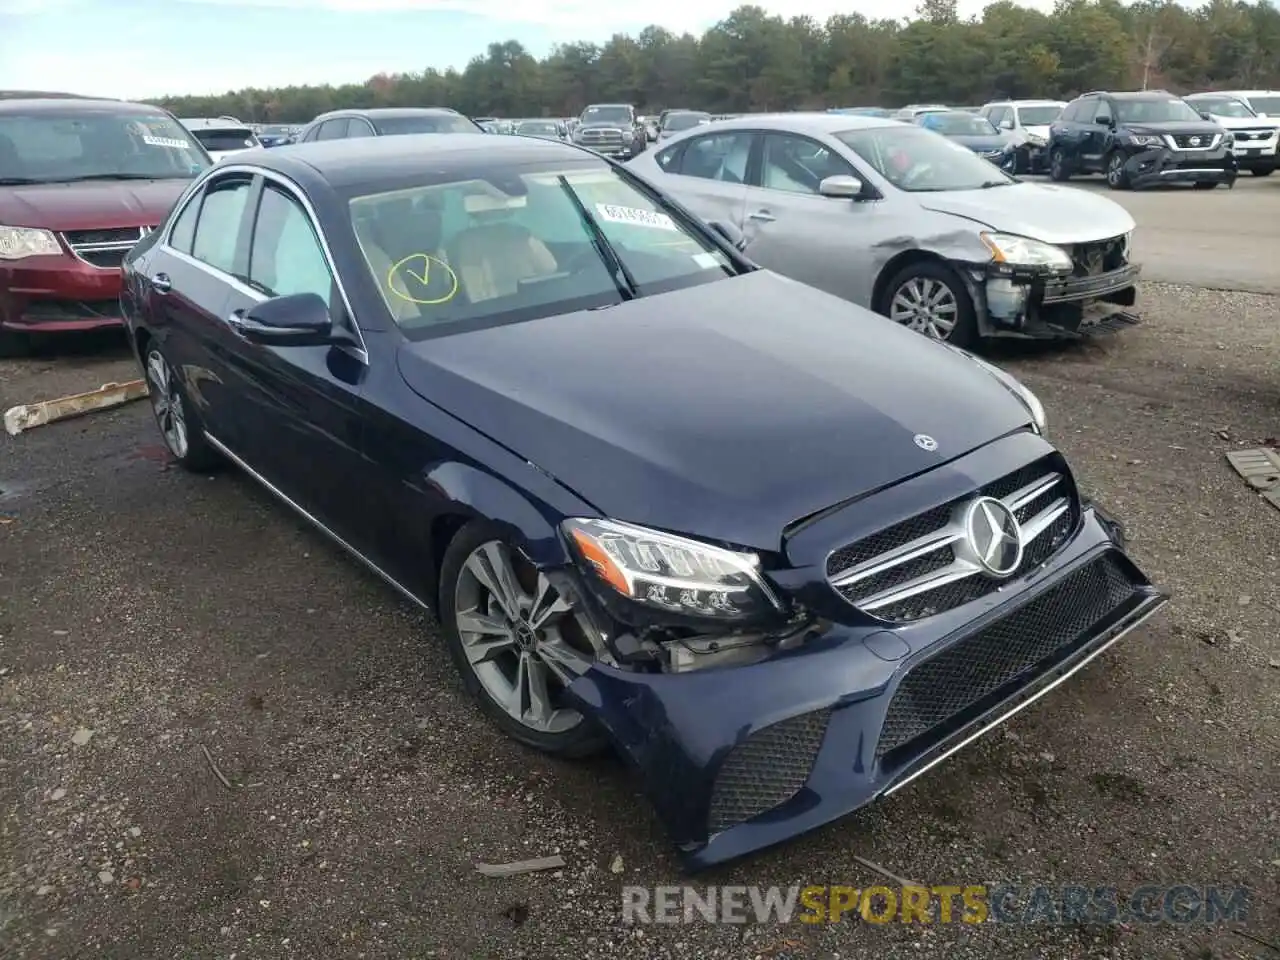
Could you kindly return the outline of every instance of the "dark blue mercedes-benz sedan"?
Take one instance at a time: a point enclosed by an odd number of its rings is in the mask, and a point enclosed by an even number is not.
[[[783,840],[896,791],[1067,678],[1166,602],[1124,553],[1122,528],[1083,496],[1067,463],[1046,438],[1040,402],[998,368],[833,297],[760,269],[745,259],[732,226],[705,224],[628,171],[582,148],[547,141],[462,134],[327,142],[243,153],[199,176],[167,219],[126,258],[125,315],[162,435],[175,460],[194,471],[234,462],[410,598],[435,611],[467,691],[515,739],[558,755],[581,756],[612,745],[632,762],[690,867],[703,866]]]

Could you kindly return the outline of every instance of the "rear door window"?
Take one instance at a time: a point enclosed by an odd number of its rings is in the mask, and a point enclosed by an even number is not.
[[[346,137],[349,124],[348,118],[338,118],[325,121],[321,126],[317,138],[318,140],[338,139]]]

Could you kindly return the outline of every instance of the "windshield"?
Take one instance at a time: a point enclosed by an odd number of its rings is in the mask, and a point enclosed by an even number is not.
[[[477,125],[465,117],[453,114],[425,114],[406,116],[371,118],[379,134],[386,136],[431,133],[474,133],[481,132]]]
[[[1204,110],[1212,115],[1231,118],[1252,118],[1256,115],[1243,102],[1230,98],[1189,101],[1196,110]]]
[[[517,132],[522,135],[547,135],[558,136],[559,131],[557,126],[554,122],[538,121],[527,121],[519,124],[517,128]]]
[[[1158,123],[1202,120],[1200,113],[1180,98],[1145,98],[1143,99],[1119,99],[1115,100],[1118,122],[1124,124]]]
[[[997,133],[996,129],[987,119],[961,112],[952,113],[931,113],[923,115],[920,119],[920,124],[930,130],[934,130],[947,136],[991,136]]]
[[[210,159],[184,127],[164,114],[60,110],[56,112],[0,113],[0,181],[61,182],[85,178],[122,179],[189,179],[210,166]]]
[[[612,124],[628,126],[632,125],[632,115],[629,107],[616,105],[588,106],[581,115],[581,123],[586,124]]]
[[[246,128],[239,128],[217,129],[196,129],[191,131],[192,135],[209,151],[227,151],[248,149],[257,146],[252,132]]]
[[[526,320],[617,304],[624,300],[724,278],[737,272],[730,258],[659,203],[610,168],[581,163],[476,179],[423,186],[351,199],[352,223],[366,262],[392,316],[411,339],[481,324]]]
[[[965,190],[1004,185],[1015,182],[991,163],[976,155],[972,150],[921,126],[895,125],[842,132],[834,135],[896,188],[909,192],[936,192]]]
[[[700,125],[710,123],[712,118],[706,113],[683,113],[669,115],[662,128],[668,131],[680,131],[690,129]]]
[[[1063,106],[1056,105],[1028,106],[1017,107],[1017,114],[1023,126],[1037,126],[1048,125],[1054,122],[1061,114]]]
[[[1280,115],[1280,97],[1268,96],[1266,97],[1250,97],[1249,100],[1250,105],[1257,115],[1264,114],[1271,118]]]

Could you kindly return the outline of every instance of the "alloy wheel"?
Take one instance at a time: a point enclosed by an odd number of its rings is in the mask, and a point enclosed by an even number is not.
[[[930,277],[913,277],[901,285],[894,294],[890,302],[889,319],[938,340],[948,340],[955,328],[958,317],[958,306],[955,294],[949,286],[941,281]]]
[[[187,455],[189,446],[185,410],[177,379],[164,357],[158,350],[152,349],[148,355],[146,369],[150,397],[154,414],[167,447],[176,458],[181,459]]]
[[[1118,154],[1113,154],[1108,162],[1107,171],[1107,179],[1108,185],[1114,188],[1118,188],[1124,184],[1124,166],[1125,162],[1122,156]]]
[[[588,627],[567,598],[547,578],[498,540],[478,545],[462,565],[455,589],[455,624],[468,665],[489,697],[517,722],[531,730],[548,734],[567,733],[584,721],[580,712],[563,705],[563,692],[593,661],[580,649]]]

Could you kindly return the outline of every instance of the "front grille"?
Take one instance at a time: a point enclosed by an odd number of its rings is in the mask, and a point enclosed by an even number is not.
[[[1134,596],[1135,588],[1115,558],[1110,553],[1073,573],[1036,598],[996,622],[913,667],[906,674],[892,697],[876,749],[877,760],[898,749],[910,747],[910,754],[924,750],[1055,665],[1096,635],[1095,628]]]
[[[1260,129],[1250,129],[1248,130],[1238,130],[1233,132],[1234,137],[1237,142],[1244,141],[1265,141],[1271,139],[1275,134],[1276,130]]]
[[[1169,137],[1176,148],[1183,150],[1207,150],[1217,146],[1220,139],[1220,134],[1176,134]]]
[[[584,145],[593,146],[622,146],[627,140],[620,131],[612,130],[586,130],[581,132],[579,139]]]
[[[763,728],[732,749],[720,768],[713,786],[708,821],[709,831],[713,834],[746,821],[777,806],[794,796],[805,784],[826,731],[831,712],[825,709],[797,716]]]
[[[67,245],[78,258],[95,267],[106,269],[119,268],[126,253],[156,227],[131,227],[127,228],[109,228],[65,231],[62,235]]]
[[[893,623],[911,622],[949,610],[993,592],[1011,577],[1023,575],[1049,559],[1067,541],[1079,518],[1079,499],[1064,461],[1052,455],[982,487],[973,494],[942,505],[834,552],[827,562],[828,579],[843,598],[861,610]],[[986,573],[968,557],[964,515],[976,497],[990,497],[1001,501],[1013,512],[1021,529],[1024,556],[1015,571],[1002,579]]]
[[[1124,235],[1097,241],[1070,245],[1067,250],[1073,261],[1073,276],[1094,276],[1106,273],[1122,268],[1127,262]]]

